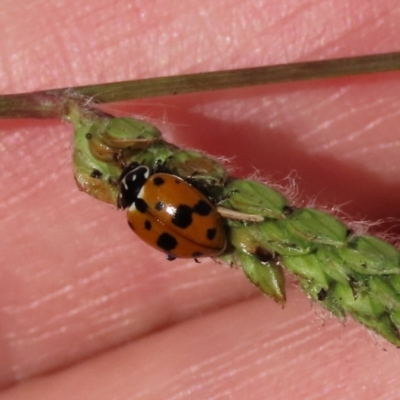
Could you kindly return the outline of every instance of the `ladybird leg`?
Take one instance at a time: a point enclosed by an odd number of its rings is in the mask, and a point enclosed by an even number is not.
[[[166,257],[167,260],[169,261],[173,261],[177,258],[176,257],[169,254],[167,254]]]
[[[201,263],[201,261],[200,261],[196,258],[194,258],[195,262],[197,263]]]

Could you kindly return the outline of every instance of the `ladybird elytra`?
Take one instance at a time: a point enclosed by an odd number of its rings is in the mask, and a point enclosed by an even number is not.
[[[180,177],[167,173],[152,173],[148,167],[133,163],[125,169],[120,178],[120,193],[117,205],[121,208],[128,208],[127,216],[129,225],[132,229],[143,241],[166,254],[168,259],[211,257],[221,254],[226,246],[226,235],[222,219],[216,208],[207,197],[194,187]]]

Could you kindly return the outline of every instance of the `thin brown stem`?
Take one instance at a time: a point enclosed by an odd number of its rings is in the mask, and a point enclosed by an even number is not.
[[[141,98],[163,96],[214,90],[287,82],[318,79],[392,71],[400,70],[400,52],[329,60],[315,61],[222,71],[200,73],[112,83],[101,84],[13,95],[6,95],[0,96],[0,118],[57,118],[61,116],[63,102],[71,96],[89,98],[93,99],[94,103],[108,103],[131,100]]]

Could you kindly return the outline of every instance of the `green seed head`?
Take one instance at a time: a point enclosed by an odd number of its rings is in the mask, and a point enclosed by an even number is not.
[[[250,281],[264,293],[284,306],[286,300],[283,267],[295,275],[307,296],[320,304],[336,316],[343,319],[348,315],[400,347],[400,254],[396,248],[382,240],[369,236],[359,236],[352,234],[345,224],[327,213],[310,208],[299,209],[288,204],[288,200],[275,189],[257,182],[229,177],[224,167],[216,160],[199,152],[182,150],[164,141],[158,129],[142,121],[128,118],[116,118],[70,104],[65,117],[73,123],[75,132],[74,172],[79,188],[99,200],[115,204],[118,196],[118,179],[124,168],[133,161],[153,168],[160,164],[169,171],[189,181],[205,193],[215,203],[235,212],[236,218],[226,213],[225,221],[228,244],[226,251],[218,259],[232,266],[240,266]],[[245,217],[251,215],[257,219]]]

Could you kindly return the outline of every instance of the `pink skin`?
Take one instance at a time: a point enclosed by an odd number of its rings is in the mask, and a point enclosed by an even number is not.
[[[1,200],[0,205],[0,385],[0,400],[23,399],[125,399],[230,398],[385,399],[398,398],[400,351],[350,321],[344,326],[334,320],[324,320],[295,285],[288,284],[288,304],[284,310],[255,290],[241,273],[205,260],[200,265],[191,260],[170,262],[138,240],[127,227],[124,214],[77,191],[71,175],[71,129],[57,121],[12,121],[0,121]],[[0,22],[2,28],[0,70],[2,94],[120,80],[382,52],[399,50],[398,29],[400,18],[397,0],[367,1],[250,1],[218,0],[121,1],[89,0],[72,6],[70,1],[3,1]],[[400,183],[399,142],[399,73],[252,88],[136,102],[111,110],[143,115],[157,124],[173,142],[233,159],[231,163],[244,176],[255,172],[278,183],[295,170],[299,190],[298,205],[310,201],[330,207],[337,205],[355,219],[374,219],[400,216],[398,206]]]

